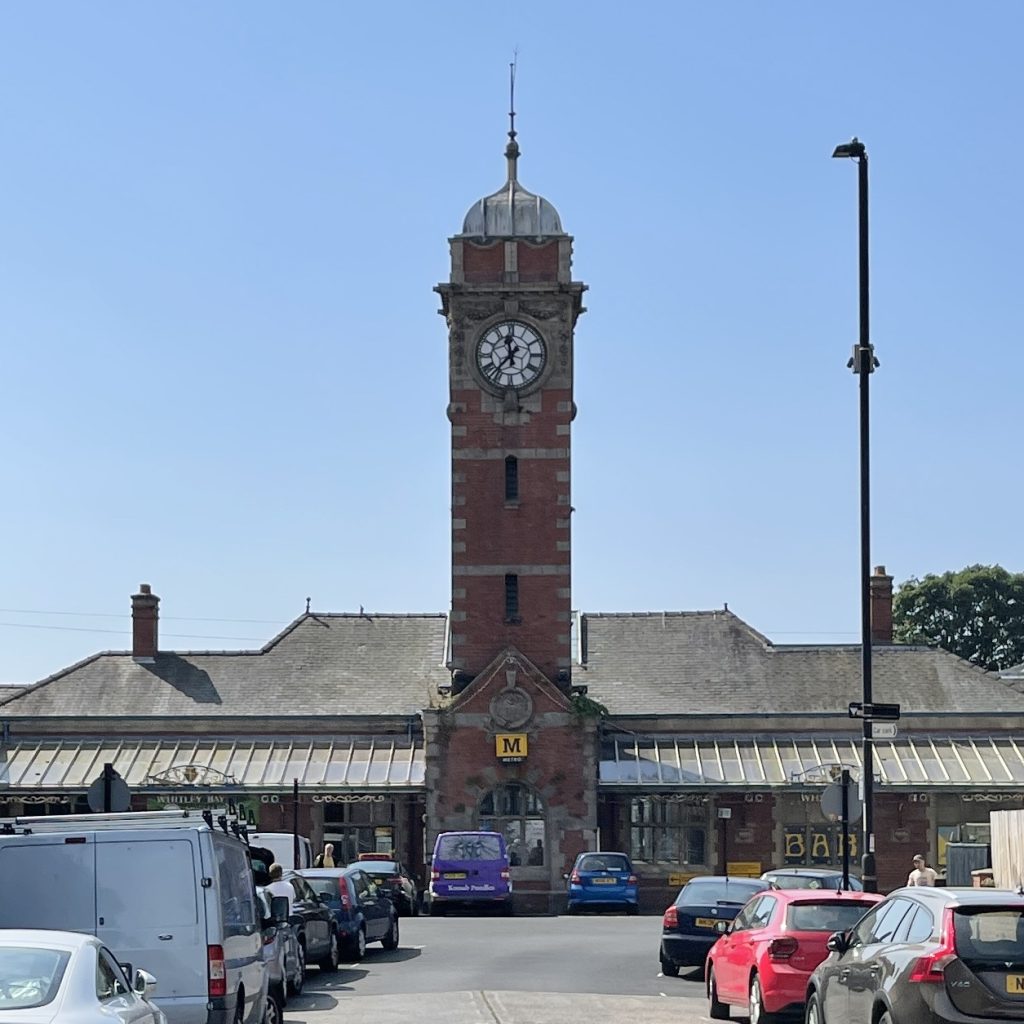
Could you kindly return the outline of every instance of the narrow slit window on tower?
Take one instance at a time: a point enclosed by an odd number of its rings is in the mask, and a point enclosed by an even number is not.
[[[518,461],[515,456],[507,456],[505,460],[505,501],[508,502],[518,501],[519,495]]]
[[[514,574],[507,574],[505,577],[505,617],[506,621],[518,621],[519,617],[519,593],[518,576]]]

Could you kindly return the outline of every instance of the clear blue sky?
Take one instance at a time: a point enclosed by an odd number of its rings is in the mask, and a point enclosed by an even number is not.
[[[431,287],[448,276],[448,243],[471,203],[503,182],[508,63],[517,46],[521,182],[552,200],[575,241],[575,276],[591,286],[577,334],[573,486],[574,606],[596,612],[729,608],[778,642],[858,640],[857,380],[845,367],[857,334],[856,166],[829,158],[834,145],[858,134],[871,157],[872,334],[882,366],[873,379],[873,559],[900,579],[981,562],[1024,570],[1020,418],[1024,132],[1020,128],[1024,7],[1016,3],[380,3],[7,3],[0,8],[0,440],[1,452],[0,681],[35,681],[96,651],[129,646],[129,597],[144,580],[161,596],[163,646],[184,650],[259,646],[312,602],[317,611],[446,611],[450,598],[446,330]]]

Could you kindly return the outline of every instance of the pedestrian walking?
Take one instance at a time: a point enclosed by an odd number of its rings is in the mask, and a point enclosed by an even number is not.
[[[926,859],[922,853],[914,856],[913,861],[914,867],[908,877],[907,886],[935,886],[937,874],[932,868],[927,865]]]

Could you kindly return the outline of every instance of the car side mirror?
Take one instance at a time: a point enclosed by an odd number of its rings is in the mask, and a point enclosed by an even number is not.
[[[289,901],[287,896],[276,896],[271,898],[271,919],[274,924],[283,924],[288,922],[289,918]]]
[[[147,997],[156,991],[157,981],[153,975],[143,970],[139,969],[134,972],[133,983],[134,990],[139,996]]]
[[[848,949],[850,944],[847,933],[841,931],[832,933],[828,938],[826,944],[828,950],[833,952],[842,953]]]

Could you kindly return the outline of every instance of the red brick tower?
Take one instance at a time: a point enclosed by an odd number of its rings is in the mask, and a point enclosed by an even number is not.
[[[450,406],[452,466],[452,597],[450,659],[456,694],[503,650],[515,647],[565,693],[570,685],[571,573],[570,434],[575,411],[573,399],[573,334],[585,286],[571,279],[572,238],[563,231],[557,212],[548,201],[525,190],[517,181],[518,146],[513,128],[506,151],[508,178],[500,190],[474,204],[465,218],[462,232],[451,239],[451,280],[437,287],[449,328]]]

